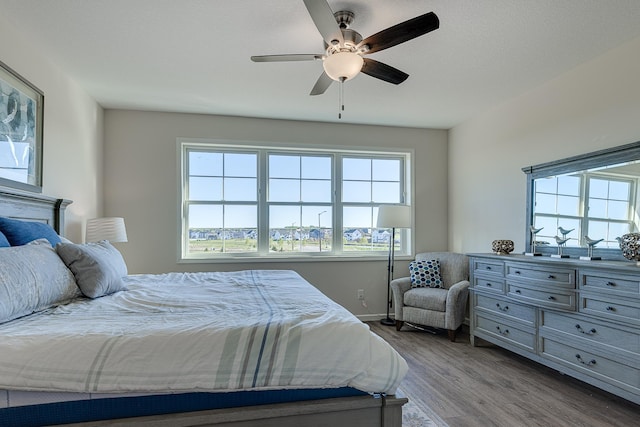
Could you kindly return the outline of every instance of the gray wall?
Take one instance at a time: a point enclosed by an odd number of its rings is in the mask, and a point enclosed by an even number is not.
[[[376,318],[386,310],[386,255],[371,261],[350,261],[338,259],[316,262],[265,262],[259,259],[253,262],[201,263],[177,263],[177,243],[179,228],[178,208],[180,201],[178,192],[179,164],[176,141],[178,137],[252,141],[269,144],[335,145],[345,147],[401,147],[414,150],[416,188],[414,194],[416,219],[415,246],[418,251],[447,249],[447,175],[447,131],[435,130],[257,119],[190,114],[112,110],[105,110],[104,182],[105,186],[104,211],[105,216],[121,216],[125,218],[129,243],[118,244],[132,273],[156,273],[172,271],[218,271],[255,268],[296,270],[325,293],[357,315]],[[396,262],[396,276],[408,273],[408,259]],[[357,289],[364,289],[369,308],[363,307],[357,299]]]
[[[74,241],[82,241],[85,220],[98,214],[102,207],[102,165],[101,158],[103,138],[103,110],[79,85],[68,77],[37,45],[29,44],[28,37],[23,37],[23,31],[6,21],[0,12],[0,60],[44,92],[44,119],[43,194],[55,197],[71,199],[74,203],[68,207],[66,218],[66,235]]]
[[[449,136],[450,230],[449,246],[453,250],[467,252],[490,252],[492,239],[514,239],[516,252],[524,252],[526,182],[523,167],[633,142],[640,140],[640,38],[637,38],[544,84],[515,99],[494,108],[452,129]]]

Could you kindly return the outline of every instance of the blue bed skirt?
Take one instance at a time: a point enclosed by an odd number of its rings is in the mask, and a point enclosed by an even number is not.
[[[30,427],[104,420],[207,410],[312,400],[367,395],[365,392],[349,387],[334,389],[277,390],[269,391],[243,391],[223,393],[192,393],[110,398],[31,405],[0,409],[0,426],[9,427]]]

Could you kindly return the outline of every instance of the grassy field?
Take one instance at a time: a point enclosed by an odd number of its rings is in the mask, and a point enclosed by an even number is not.
[[[189,252],[194,253],[217,252],[236,253],[257,252],[257,241],[254,239],[228,239],[226,240],[189,240]],[[320,248],[317,240],[288,241],[284,240],[270,240],[269,247],[271,252],[319,252]],[[388,244],[372,244],[361,242],[343,242],[343,251],[384,251],[388,250]],[[331,251],[330,241],[323,240],[322,245],[322,251]]]

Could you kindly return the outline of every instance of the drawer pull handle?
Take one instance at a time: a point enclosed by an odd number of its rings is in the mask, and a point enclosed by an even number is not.
[[[508,329],[502,330],[500,326],[496,326],[498,333],[505,336],[509,334],[509,330]]]
[[[597,332],[595,328],[590,329],[589,331],[585,331],[580,325],[581,324],[576,324],[575,326],[578,331],[586,335],[592,335],[597,333],[595,332]]]
[[[607,306],[606,309],[607,311],[614,312],[616,311],[616,308],[612,306]]]
[[[520,275],[522,273],[520,271],[516,270],[515,273],[516,275]]]
[[[497,308],[502,311],[505,312],[506,312],[510,309],[509,308],[508,306],[503,307],[498,303],[496,303]]]
[[[486,284],[487,287],[492,287],[492,284],[488,282]]]
[[[488,270],[492,270],[492,267],[490,266],[486,266],[487,271]]]
[[[553,301],[557,300],[556,299],[554,296],[550,296],[549,295],[548,300]]]
[[[553,275],[550,275],[549,274],[548,279],[554,279],[557,278]]]
[[[514,291],[516,292],[514,293],[521,294],[521,290],[518,289]]]
[[[606,283],[606,286],[610,287],[614,287],[617,285],[613,282],[610,281]]]
[[[587,362],[582,359],[580,355],[581,354],[576,354],[575,356],[578,361],[579,362],[584,365],[587,366],[591,366],[596,364],[596,360],[594,359],[591,360]]]

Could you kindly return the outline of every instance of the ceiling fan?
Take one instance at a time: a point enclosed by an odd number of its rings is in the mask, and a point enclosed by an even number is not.
[[[310,95],[319,95],[324,93],[334,80],[341,82],[351,79],[361,72],[384,81],[395,84],[401,83],[407,79],[409,75],[395,68],[364,56],[403,43],[439,28],[439,18],[432,12],[426,13],[383,30],[364,39],[359,33],[349,28],[354,18],[354,13],[350,11],[339,11],[334,13],[331,9],[326,0],[303,0],[306,7],[311,17],[324,40],[326,51],[321,54],[293,54],[252,56],[251,60],[255,62],[269,62],[322,60],[324,70],[312,89]]]

